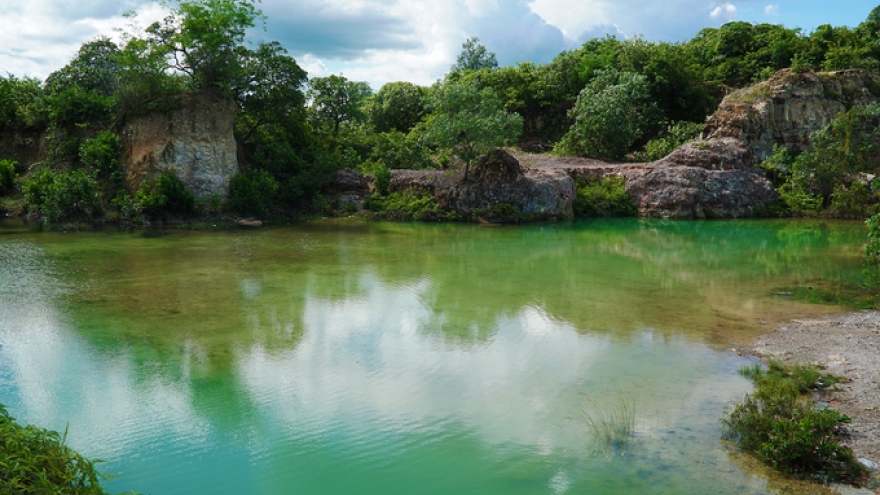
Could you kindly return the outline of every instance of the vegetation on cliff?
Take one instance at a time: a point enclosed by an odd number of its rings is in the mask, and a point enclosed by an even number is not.
[[[392,81],[374,93],[367,83],[335,75],[311,78],[278,42],[250,44],[246,32],[264,20],[254,0],[192,0],[175,3],[171,15],[139,32],[129,30],[118,43],[103,37],[84,44],[71,62],[42,81],[8,75],[0,79],[0,159],[18,160],[16,186],[0,185],[0,194],[39,200],[52,197],[48,180],[37,180],[41,170],[74,175],[78,179],[50,186],[78,185],[80,191],[65,191],[79,210],[59,214],[48,204],[29,200],[26,207],[50,220],[188,215],[187,211],[148,213],[156,210],[137,203],[150,191],[127,190],[119,164],[119,126],[130,116],[174,110],[187,92],[211,92],[236,101],[235,137],[239,144],[243,175],[225,206],[247,216],[289,215],[324,208],[335,169],[348,168],[382,176],[388,169],[469,167],[477,157],[505,144],[611,160],[655,160],[692,138],[726,92],[763,80],[783,68],[826,70],[857,68],[880,71],[880,53],[875,42],[880,29],[880,7],[856,28],[823,26],[810,33],[777,25],[734,22],[703,30],[685,43],[651,42],[641,38],[622,40],[610,37],[589,40],[578,49],[562,52],[549,64],[499,67],[493,54],[475,38],[468,39],[450,73],[430,87]],[[862,158],[870,152],[875,110],[851,109],[814,140],[816,147],[802,156],[774,156],[765,166],[781,188],[788,211],[862,217],[874,212],[874,189],[851,179],[861,173],[875,174],[876,166]],[[866,153],[849,156],[851,129],[859,128],[867,138],[854,144]],[[32,149],[44,142],[38,158],[8,143],[29,142]],[[203,213],[216,210],[220,200],[197,198]],[[4,200],[7,209],[21,208],[21,202]]]

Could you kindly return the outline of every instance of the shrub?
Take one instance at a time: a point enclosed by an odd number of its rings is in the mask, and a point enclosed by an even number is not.
[[[26,201],[32,210],[39,210],[44,219],[50,222],[92,219],[101,212],[101,204],[98,186],[94,178],[81,170],[70,172],[55,172],[43,170],[31,178],[23,181],[23,189]]]
[[[173,172],[165,170],[157,177],[154,183],[144,182],[136,195],[136,199],[145,215],[150,218],[166,218],[170,215],[186,216],[194,213],[195,207],[195,196],[186,189],[184,184]]]
[[[880,214],[875,214],[865,222],[869,229],[868,238],[868,242],[865,248],[865,260],[866,268],[864,272],[870,283],[876,286],[880,281]]]
[[[108,176],[119,169],[120,141],[119,135],[109,130],[105,130],[98,134],[95,138],[87,139],[79,146],[79,158],[82,163],[88,167],[96,171],[99,176]]]
[[[16,166],[16,161],[5,159],[0,161],[0,196],[8,195],[14,192],[16,179],[17,175],[15,170]]]
[[[869,187],[860,182],[854,182],[848,186],[840,185],[834,192],[831,199],[831,204],[828,209],[827,213],[836,218],[859,219],[863,219],[869,216],[871,212],[876,212],[876,200]]]
[[[629,152],[631,147],[643,136],[658,112],[656,105],[651,99],[650,84],[646,76],[634,72],[600,71],[595,79],[581,91],[574,106],[568,114],[575,122],[556,147],[563,154],[578,155],[608,159],[622,159]]]
[[[790,369],[772,361],[766,371],[757,366],[742,370],[741,374],[753,381],[757,389],[741,403],[735,405],[729,417],[723,420],[725,435],[775,468],[786,473],[829,481],[856,479],[864,470],[854,457],[852,451],[841,440],[845,434],[842,425],[850,421],[848,417],[830,408],[820,408],[808,394],[811,390],[827,387],[842,380],[829,374],[822,374],[814,367],[796,366]]]
[[[612,217],[635,216],[637,212],[637,206],[626,193],[624,180],[619,177],[606,177],[602,178],[579,178],[576,182],[577,193],[573,205],[573,210],[575,217],[583,218],[596,217]]]
[[[238,174],[233,177],[230,183],[230,206],[240,214],[263,218],[267,218],[274,203],[276,195],[279,189],[279,184],[269,173],[263,170],[256,169],[251,171],[248,175]]]
[[[374,178],[374,186],[377,193],[384,196],[388,194],[392,176],[391,171],[385,164],[379,163],[373,167],[372,171]]]
[[[702,131],[704,123],[681,121],[668,124],[661,134],[647,143],[643,151],[634,154],[635,159],[643,161],[653,161],[661,159],[667,156],[680,146],[684,144],[692,141],[698,137]]]
[[[410,221],[414,220],[425,221],[434,221],[444,217],[444,212],[433,195],[416,193],[409,191],[391,193],[386,196],[372,195],[367,198],[364,205],[366,209],[374,212],[381,217],[389,220],[402,221]]]
[[[65,445],[66,431],[63,436],[55,432],[33,426],[21,426],[8,413],[4,407],[0,404],[0,450],[2,457],[0,464],[0,485],[5,489],[4,493],[23,495],[51,494],[74,495],[105,495],[99,483],[100,474],[95,470],[93,462]]]

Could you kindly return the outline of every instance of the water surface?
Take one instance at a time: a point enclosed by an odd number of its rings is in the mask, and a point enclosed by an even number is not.
[[[107,488],[155,494],[228,493],[524,494],[778,493],[774,479],[721,444],[719,419],[725,407],[749,389],[735,371],[748,362],[727,351],[785,319],[832,311],[772,295],[774,289],[858,278],[865,232],[862,224],[782,221],[676,222],[617,220],[504,228],[325,221],[255,231],[142,233],[134,232],[49,233],[11,226],[0,227],[0,398],[21,421],[61,430],[69,423],[68,442],[86,455],[106,459]],[[586,418],[618,410],[623,399],[636,403],[635,436],[625,452],[597,445]]]

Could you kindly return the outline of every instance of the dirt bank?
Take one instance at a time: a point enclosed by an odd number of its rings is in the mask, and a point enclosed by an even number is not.
[[[849,443],[857,456],[880,464],[880,311],[861,311],[835,315],[814,319],[795,320],[769,334],[760,337],[747,346],[740,349],[741,354],[756,356],[764,360],[775,359],[787,364],[804,363],[820,364],[833,374],[844,376],[848,382],[837,386],[839,390],[824,398],[834,407],[853,419],[849,428],[853,436]]]

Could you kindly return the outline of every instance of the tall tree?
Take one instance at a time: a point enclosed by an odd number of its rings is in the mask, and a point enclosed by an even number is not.
[[[497,68],[498,64],[495,53],[489,52],[485,46],[481,44],[479,37],[470,37],[462,45],[462,52],[458,55],[456,63],[451,67],[451,71],[477,71],[483,69],[488,69],[493,70]]]
[[[308,97],[311,102],[311,108],[314,117],[320,126],[331,126],[333,136],[338,136],[341,123],[360,121],[364,119],[363,102],[373,93],[370,87],[366,82],[352,81],[343,76],[331,75],[330,76],[313,78],[310,82]]]
[[[437,88],[431,97],[431,101],[434,111],[430,117],[424,135],[426,139],[442,147],[451,149],[465,164],[464,180],[467,181],[469,168],[473,161],[499,147],[516,141],[522,132],[523,120],[520,115],[505,110],[502,101],[491,88],[479,88],[475,85],[457,81],[451,81]]]

